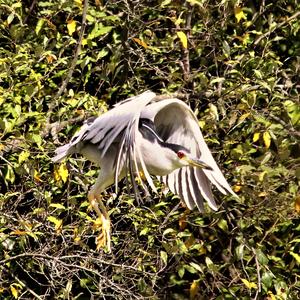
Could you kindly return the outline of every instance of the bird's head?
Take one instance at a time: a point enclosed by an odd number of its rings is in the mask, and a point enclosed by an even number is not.
[[[209,165],[197,158],[192,157],[191,153],[185,150],[181,150],[183,149],[176,151],[177,158],[179,161],[183,166],[187,166],[196,167],[208,170],[212,170],[212,169]]]

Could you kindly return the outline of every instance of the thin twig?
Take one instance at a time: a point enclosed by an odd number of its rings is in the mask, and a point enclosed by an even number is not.
[[[256,300],[258,296],[261,291],[261,282],[260,269],[260,265],[254,248],[252,246],[252,250],[255,255],[254,254],[256,266],[257,268],[256,267],[257,274],[258,288],[257,288],[254,300]]]
[[[29,11],[25,18],[23,22],[23,24],[26,24],[28,19],[30,16],[36,4],[37,0],[33,0],[29,9]]]
[[[141,273],[153,276],[154,274],[150,272],[142,271],[132,266],[122,264],[118,264],[103,260],[99,258],[91,257],[86,257],[79,255],[69,255],[57,257],[50,255],[38,253],[22,253],[11,257],[9,257],[0,261],[0,265],[4,264],[11,261],[19,259],[23,257],[27,257],[38,258],[47,259],[51,261],[57,261],[62,262],[63,260],[70,259],[81,259],[85,261],[89,260],[104,264],[108,266],[116,267],[124,269],[128,269]]]
[[[289,134],[293,136],[300,137],[300,132],[295,130],[291,125],[283,121],[283,120],[276,116],[272,114],[269,114],[269,117],[280,124],[287,130]]]
[[[82,40],[84,35],[86,24],[86,18],[88,6],[88,0],[84,0],[84,4],[82,16],[82,20],[81,29],[75,53],[69,69],[68,73],[61,86],[49,107],[48,118],[49,120],[53,110],[57,105],[57,101],[64,91],[71,78],[75,68],[78,58],[79,54],[81,50]],[[49,123],[48,119],[47,125]]]
[[[22,281],[14,274],[11,271],[10,274],[23,288],[24,288],[31,294],[36,298],[34,299],[42,300],[42,298],[31,289]],[[0,264],[0,268],[3,270],[7,269],[6,268],[5,266],[1,266]]]
[[[190,64],[189,51],[189,47],[185,48],[186,47],[182,47],[183,51],[183,57],[182,61],[184,74],[184,79],[186,82],[189,81],[190,75]],[[191,23],[193,11],[193,7],[192,6],[188,4],[188,10],[186,18],[186,26],[188,30],[186,32],[187,40],[189,41],[190,39]]]
[[[272,28],[267,32],[263,34],[256,39],[254,43],[254,47],[255,46],[260,43],[261,40],[267,37],[276,30],[282,27],[292,20],[296,18],[300,15],[300,11],[298,11],[290,17],[284,21],[280,23],[276,26]]]

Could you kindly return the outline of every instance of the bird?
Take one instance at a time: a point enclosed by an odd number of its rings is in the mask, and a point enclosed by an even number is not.
[[[138,95],[131,97],[118,103],[112,108],[98,117],[87,119],[77,133],[64,145],[57,148],[52,161],[56,163],[61,161],[66,157],[74,153],[79,153],[100,167],[99,176],[87,195],[92,207],[100,219],[102,226],[101,237],[109,252],[111,252],[111,225],[107,210],[101,199],[102,192],[108,187],[115,184],[116,194],[118,190],[118,182],[125,177],[130,179],[136,199],[140,202],[141,194],[139,186],[148,192],[147,184],[157,194],[157,189],[153,182],[152,176],[156,176],[161,182],[167,186],[172,193],[178,195],[190,210],[196,207],[200,212],[204,211],[204,199],[212,210],[218,210],[212,191],[212,184],[224,195],[229,194],[236,196],[214,159],[205,141],[199,126],[197,117],[189,106],[183,101],[174,97],[165,95],[157,95],[151,91],[146,91]]]

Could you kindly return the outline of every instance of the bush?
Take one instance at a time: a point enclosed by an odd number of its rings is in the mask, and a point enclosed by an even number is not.
[[[2,0],[0,12],[0,92],[0,186],[0,294],[3,299],[87,298],[108,299],[296,299],[300,297],[299,275],[300,207],[299,121],[300,117],[299,94],[300,34],[299,4],[294,0],[278,1],[274,3],[254,1],[203,1],[199,0],[175,1],[90,1],[89,5],[80,1],[32,1]],[[176,196],[169,193],[158,183],[159,194],[139,206],[124,186],[116,201],[112,188],[104,195],[113,223],[113,254],[96,251],[95,237],[98,233],[94,212],[89,210],[87,192],[97,176],[98,169],[80,157],[73,157],[59,165],[53,165],[50,159],[55,148],[69,140],[87,117],[104,112],[115,103],[148,89],[160,94],[179,92],[197,113],[201,128],[214,155],[239,198],[224,197],[216,192],[220,210],[203,214],[187,211]]]

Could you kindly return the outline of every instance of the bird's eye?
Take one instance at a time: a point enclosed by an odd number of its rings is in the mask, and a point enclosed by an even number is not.
[[[178,158],[182,159],[185,155],[184,152],[180,151],[178,151],[177,154]]]

